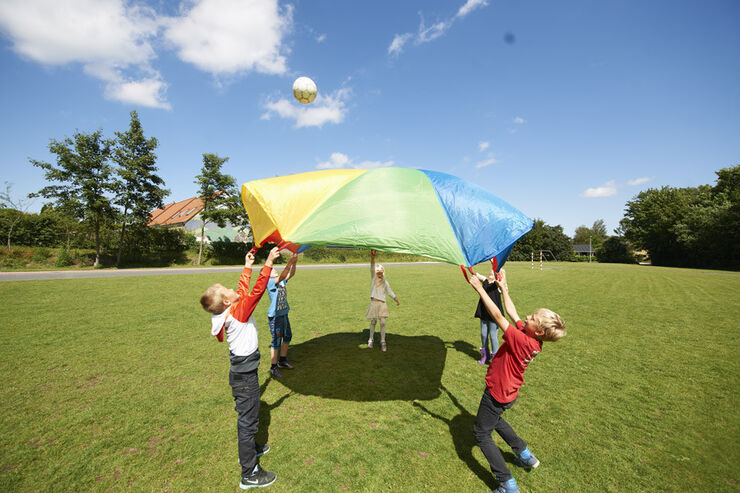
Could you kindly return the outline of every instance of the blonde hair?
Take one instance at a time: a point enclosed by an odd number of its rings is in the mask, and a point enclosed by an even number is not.
[[[556,341],[567,335],[567,331],[565,327],[565,323],[557,313],[545,308],[540,308],[535,312],[539,326],[544,332],[541,340],[548,341]]]
[[[223,290],[223,286],[217,283],[209,287],[203,294],[200,299],[200,303],[207,312],[214,314],[218,314],[224,312],[223,300],[224,302]]]

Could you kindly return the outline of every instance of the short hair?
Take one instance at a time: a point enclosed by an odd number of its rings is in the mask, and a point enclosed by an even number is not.
[[[219,314],[224,311],[223,300],[224,302],[224,297],[222,293],[223,286],[217,283],[209,287],[203,294],[200,299],[200,303],[207,312],[214,314]]]
[[[557,313],[545,308],[541,308],[536,311],[539,328],[545,332],[542,338],[545,341],[557,341],[568,334],[565,327],[565,323]]]

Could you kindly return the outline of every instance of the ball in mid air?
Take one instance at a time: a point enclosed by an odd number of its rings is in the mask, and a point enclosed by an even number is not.
[[[295,97],[300,103],[305,104],[311,103],[315,99],[317,92],[317,87],[313,80],[307,77],[298,77],[293,84],[293,93]]]

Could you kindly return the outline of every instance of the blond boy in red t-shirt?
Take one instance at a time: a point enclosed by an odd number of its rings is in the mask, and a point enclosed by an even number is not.
[[[478,411],[474,428],[475,438],[499,483],[498,488],[491,493],[515,493],[519,491],[515,481],[506,465],[503,455],[492,439],[491,433],[495,430],[513,450],[516,455],[515,463],[521,467],[534,468],[539,465],[539,461],[529,450],[526,444],[502,417],[503,412],[513,406],[523,382],[523,373],[535,356],[541,352],[544,341],[556,341],[566,335],[565,323],[559,315],[547,309],[541,308],[521,320],[509,295],[505,271],[501,270],[500,279],[496,281],[501,290],[506,312],[516,325],[510,325],[499,309],[485,291],[479,279],[472,275],[469,282],[478,293],[484,305],[503,332],[503,341],[490,364],[485,378],[486,386]]]

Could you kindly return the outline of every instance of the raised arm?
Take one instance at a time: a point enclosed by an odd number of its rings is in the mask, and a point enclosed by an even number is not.
[[[240,296],[239,300],[232,310],[232,315],[240,321],[245,322],[252,313],[264,293],[274,261],[279,254],[278,248],[274,247],[269,254],[267,259],[259,274],[258,278],[251,292],[244,296]],[[245,272],[248,270],[245,265]]]
[[[279,284],[281,281],[289,279],[294,275],[295,271],[295,265],[297,261],[297,254],[293,253],[286,266],[282,271],[275,284]]]
[[[520,320],[513,302],[509,295],[507,282],[506,273],[503,268],[500,272],[500,280],[496,281],[502,293],[503,302],[505,310],[509,317],[515,321]]]
[[[298,257],[298,253],[293,253],[289,262],[289,263],[292,262],[292,264],[290,268],[290,272],[288,274],[287,279],[291,278],[295,275]]]
[[[240,297],[246,296],[249,290],[250,279],[251,277],[252,265],[255,259],[254,254],[250,252],[248,252],[245,257],[245,262],[243,272],[240,278],[238,286],[237,292]]]
[[[479,279],[475,276],[471,276],[469,282],[478,293],[484,305],[496,323],[503,331],[507,330],[509,323],[493,301],[491,299],[484,289]]]
[[[371,280],[374,278],[375,274],[375,259],[376,251],[372,249],[370,250],[371,256],[370,270],[371,272]]]

